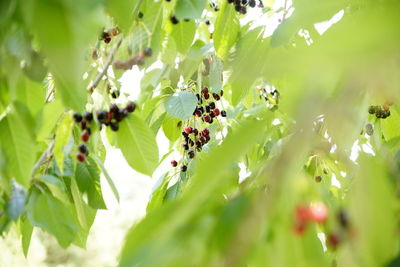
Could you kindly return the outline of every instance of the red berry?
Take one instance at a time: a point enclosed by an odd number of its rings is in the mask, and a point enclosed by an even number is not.
[[[305,231],[306,227],[306,223],[302,222],[297,222],[295,225],[294,230],[297,235],[303,235]]]
[[[336,249],[340,243],[341,242],[340,237],[336,234],[330,233],[327,238],[327,246],[331,248],[332,250],[336,250]]]
[[[83,162],[85,160],[86,156],[84,154],[80,153],[77,155],[77,159],[79,162]]]
[[[175,167],[176,167],[178,163],[177,162],[176,160],[172,160],[171,163],[172,166]]]
[[[112,112],[110,111],[111,112],[107,112],[107,116],[106,119],[107,121],[111,121],[113,116]]]
[[[195,128],[196,129],[192,129],[194,130],[192,131],[195,136],[199,135],[198,134],[198,130]]]
[[[311,206],[309,210],[311,220],[312,220],[317,223],[321,223],[325,222],[328,216],[328,209],[327,207],[324,203],[320,202],[319,202],[312,205]]]
[[[89,139],[89,133],[85,131],[86,132],[82,132],[81,135],[81,139],[83,142],[87,142]]]
[[[203,121],[208,122],[210,122],[211,118],[209,115],[204,115],[203,117]]]
[[[204,95],[205,94],[209,92],[208,89],[208,87],[203,87],[201,91]]]
[[[209,99],[210,96],[208,92],[206,93],[204,93],[204,97],[205,99]]]
[[[216,116],[220,115],[220,112],[218,108],[217,108],[213,110],[213,114]]]
[[[296,207],[296,221],[300,223],[305,223],[309,221],[310,219],[310,210],[307,206],[303,205],[301,205]]]
[[[192,132],[192,127],[186,127],[184,130],[186,134],[191,134]]]
[[[210,133],[208,128],[206,128],[202,130],[204,131],[202,132],[206,135],[210,135],[208,134]]]

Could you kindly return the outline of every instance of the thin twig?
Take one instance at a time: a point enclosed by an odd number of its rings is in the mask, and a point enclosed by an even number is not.
[[[122,42],[122,38],[119,38],[119,39],[116,44],[112,49],[110,53],[109,58],[101,72],[97,75],[93,82],[88,86],[88,89],[90,93],[93,93],[93,91],[97,86],[100,82],[104,75],[106,74],[109,67],[112,64],[114,56],[117,50],[121,44]]]
[[[32,175],[34,175],[37,170],[42,164],[46,159],[51,152],[52,148],[53,149],[55,141],[55,139],[52,139],[48,147],[43,153],[39,159],[35,164],[32,170]]]

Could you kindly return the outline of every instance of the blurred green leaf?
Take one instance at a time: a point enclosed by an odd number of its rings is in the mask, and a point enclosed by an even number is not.
[[[204,0],[177,0],[175,8],[175,13],[176,17],[180,20],[187,19],[199,19],[208,1]]]
[[[213,35],[214,45],[217,56],[224,60],[225,60],[231,47],[235,44],[240,28],[240,24],[233,5],[229,4],[225,1],[223,1],[217,16],[215,23],[215,29]]]
[[[33,135],[32,134],[32,127],[29,122],[30,119],[22,110],[19,105],[13,105],[9,113],[0,122],[0,138],[5,156],[7,160],[7,172],[11,177],[15,177],[16,181],[26,187],[29,183],[31,177],[31,171],[35,161],[36,156],[35,155],[36,148]]]

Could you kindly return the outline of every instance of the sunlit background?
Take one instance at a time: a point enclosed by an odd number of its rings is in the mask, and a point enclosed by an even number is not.
[[[123,239],[129,227],[145,215],[146,206],[152,191],[158,184],[158,180],[162,173],[168,170],[170,160],[178,155],[172,154],[163,162],[161,166],[154,174],[152,179],[133,170],[126,162],[120,151],[107,144],[105,136],[103,136],[107,152],[105,165],[117,188],[121,198],[118,204],[103,176],[101,181],[104,199],[107,205],[108,210],[99,210],[87,241],[87,246],[86,250],[74,246],[65,250],[59,247],[55,239],[36,227],[33,234],[28,259],[24,258],[21,246],[16,233],[12,231],[8,232],[0,244],[0,267],[7,266],[116,266],[118,258],[118,254],[123,243]],[[250,9],[247,16],[241,20],[242,25],[251,22],[253,27],[265,26],[265,36],[271,35],[283,18],[292,15],[291,1],[280,0],[276,1],[265,1],[266,6],[271,6],[273,12],[263,13],[258,9]],[[126,71],[120,80],[121,92],[128,93],[131,100],[135,100],[139,91],[140,81],[144,73],[135,66],[130,70]],[[343,17],[345,12],[341,10],[328,21],[318,23],[314,25],[318,33],[322,35],[331,26]],[[161,156],[168,152],[168,142],[162,131],[159,131],[157,138]],[[373,153],[368,145],[361,147],[356,142],[353,147],[352,160],[356,160],[358,153],[361,149],[369,153]],[[301,30],[298,34],[306,39],[308,46],[313,44],[307,31]],[[239,164],[242,169],[240,173],[240,180],[249,175]],[[149,68],[153,69],[163,63],[159,61]],[[112,71],[108,75],[113,76]]]

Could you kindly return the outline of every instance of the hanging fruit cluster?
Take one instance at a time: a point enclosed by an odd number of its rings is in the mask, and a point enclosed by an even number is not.
[[[226,111],[217,107],[216,103],[220,100],[223,95],[223,90],[221,90],[219,94],[215,93],[210,93],[208,87],[203,87],[200,93],[196,94],[198,102],[193,114],[193,119],[189,119],[183,129],[182,134],[183,141],[182,146],[184,153],[180,168],[182,172],[186,172],[189,161],[194,158],[196,153],[201,151],[203,146],[207,144],[211,140],[209,128],[206,127],[207,124],[211,124],[218,120],[218,117],[226,117],[227,115]],[[171,164],[173,167],[177,167],[179,163],[175,160],[171,160]],[[196,124],[204,128],[202,129],[196,128]],[[214,101],[210,101],[212,96]]]
[[[142,66],[145,62],[145,58],[147,57],[151,57],[153,53],[152,49],[148,47],[147,47],[136,55],[125,61],[116,61],[113,63],[113,67],[116,69],[120,69],[125,70],[131,69],[133,65],[135,65]]]
[[[256,6],[260,8],[263,8],[264,6],[262,0],[259,0],[257,6],[256,0],[227,0],[229,4],[233,3],[235,7],[235,10],[241,14],[246,14],[247,12],[247,6],[251,8],[255,8]]]
[[[390,116],[390,109],[389,105],[386,104],[382,106],[372,106],[374,105],[369,106],[368,111],[370,115],[375,114],[376,118],[380,118],[384,119]]]
[[[327,206],[322,202],[318,202],[311,205],[298,205],[295,210],[294,223],[294,230],[297,235],[302,235],[305,233],[307,226],[311,223],[316,223],[322,225],[324,229],[326,229],[326,246],[332,250],[336,250],[337,248],[347,236],[352,234],[348,217],[346,212],[342,209],[339,210],[336,215],[335,222],[329,225],[337,225],[338,227],[333,230],[327,230],[328,226],[325,225],[328,219],[329,212]]]
[[[100,38],[100,40],[105,41],[103,42],[107,44],[111,42],[112,38],[113,37],[117,36],[120,32],[119,28],[117,27],[106,30],[104,30],[101,35]]]
[[[112,105],[108,111],[104,110],[100,110],[96,111],[96,115],[98,123],[100,124],[100,129],[103,124],[110,127],[112,131],[118,131],[120,122],[127,117],[130,113],[134,112],[136,108],[136,104],[133,102],[129,102],[126,107],[121,109],[115,104]],[[88,147],[84,144],[88,142],[91,134],[91,128],[90,126],[93,120],[93,114],[87,111],[82,115],[76,111],[73,116],[75,123],[79,124],[81,131],[81,141],[84,143],[78,145],[78,149],[77,160],[81,162],[85,160],[89,153]]]

